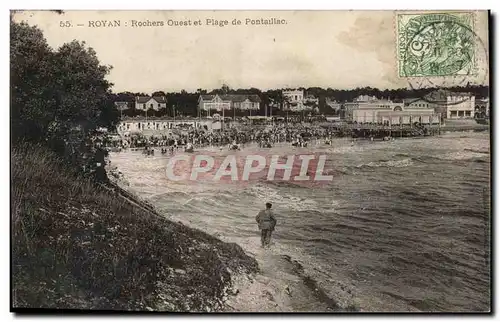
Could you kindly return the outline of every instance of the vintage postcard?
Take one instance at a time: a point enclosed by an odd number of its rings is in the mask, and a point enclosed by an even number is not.
[[[12,312],[41,309],[105,311],[220,312],[491,312],[490,239],[491,233],[489,43],[490,16],[488,11],[129,11],[13,10],[10,14],[11,172]]]

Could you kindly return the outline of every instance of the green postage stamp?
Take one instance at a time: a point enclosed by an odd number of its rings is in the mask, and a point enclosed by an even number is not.
[[[427,77],[471,75],[475,67],[475,49],[474,14],[470,12],[452,12],[448,13],[397,13],[397,37],[398,71],[400,77]]]

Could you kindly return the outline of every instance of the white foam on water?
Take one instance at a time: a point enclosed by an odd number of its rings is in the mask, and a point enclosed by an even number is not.
[[[399,167],[397,168],[403,167],[407,167],[413,165],[413,162],[411,158],[404,158],[406,159],[398,160],[378,161],[370,162],[366,164],[362,164],[357,166],[358,168],[363,167],[374,167],[372,168],[381,167]]]
[[[297,211],[301,211],[313,209],[317,209],[317,202],[311,199],[305,198],[298,195],[294,195],[293,191],[288,191],[286,195],[282,195],[280,191],[274,188],[267,185],[257,184],[250,188],[249,194],[256,196],[261,203],[271,201],[276,208],[282,207],[286,209],[289,209]]]
[[[436,158],[444,160],[468,160],[476,158],[483,158],[487,156],[484,152],[463,151],[457,151],[448,153],[436,156]]]

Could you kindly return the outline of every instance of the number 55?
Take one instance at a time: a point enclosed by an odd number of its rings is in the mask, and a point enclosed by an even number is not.
[[[60,21],[60,27],[71,27],[71,25],[70,21]]]

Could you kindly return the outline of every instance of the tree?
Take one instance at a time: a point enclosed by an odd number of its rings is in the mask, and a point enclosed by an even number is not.
[[[132,107],[123,111],[123,115],[130,117],[135,117],[137,116],[142,115],[142,111],[140,110],[135,109],[135,106],[132,106]]]
[[[153,98],[154,97],[161,96],[166,96],[165,92],[161,91],[156,91],[152,93]]]
[[[230,92],[231,88],[228,86],[230,85],[224,84],[221,86],[221,90],[223,94],[228,94]]]
[[[129,92],[119,92],[121,93],[113,94],[113,97],[116,102],[117,101],[124,102],[128,102],[132,106],[135,101],[136,94]]]
[[[21,140],[30,141],[39,141],[47,132],[56,108],[56,98],[52,90],[54,77],[54,72],[52,65],[54,60],[53,54],[39,28],[31,27],[24,23],[18,24],[11,21],[10,63],[11,87],[11,130],[13,143]]]
[[[232,89],[227,84],[223,84],[220,89],[215,89],[210,92],[210,94],[215,94],[224,95],[228,94],[232,92]]]
[[[114,97],[110,90],[112,85],[105,78],[112,67],[101,65],[93,48],[85,48],[85,43],[76,41],[63,45],[56,52],[49,48],[41,31],[24,23],[19,24],[11,21],[11,95],[12,135],[13,143],[24,141],[44,144],[87,173],[95,173],[96,167],[104,165],[104,160],[95,161],[101,153],[107,138],[105,128],[109,131],[115,130],[120,114],[114,105]],[[90,165],[88,160],[93,160]]]
[[[116,126],[117,120],[110,111],[115,109],[112,102],[110,101],[112,97],[110,89],[112,85],[105,78],[112,68],[109,66],[101,66],[95,52],[92,48],[85,48],[85,42],[72,41],[71,43],[65,44],[55,53],[55,90],[58,100],[56,118],[63,121],[68,126],[80,125],[87,133],[100,127],[105,127],[111,130]]]

